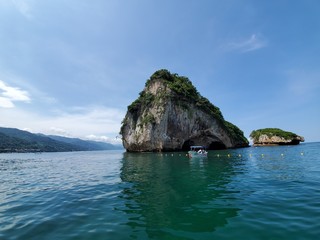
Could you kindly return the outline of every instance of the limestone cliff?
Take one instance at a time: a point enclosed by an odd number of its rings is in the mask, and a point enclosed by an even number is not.
[[[188,78],[172,74],[166,70],[159,70],[153,74],[147,82],[144,89],[140,94],[139,98],[130,105],[123,121],[120,133],[121,133],[124,147],[129,151],[135,152],[146,151],[166,151],[189,150],[190,145],[203,145],[210,149],[220,149],[240,147],[248,147],[248,142],[241,130],[229,122],[225,121],[219,109],[213,105],[205,98],[201,96]]]
[[[304,142],[304,138],[303,137],[291,132],[286,131],[276,128],[267,128],[263,129],[253,130],[249,137],[253,140],[253,144],[256,146],[265,145],[295,145],[301,143],[299,142]]]

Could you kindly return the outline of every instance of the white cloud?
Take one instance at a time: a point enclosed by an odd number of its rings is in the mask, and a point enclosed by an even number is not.
[[[11,0],[14,5],[20,13],[24,16],[29,19],[33,18],[33,15],[31,13],[30,1],[24,0]]]
[[[4,109],[1,112],[0,126],[17,128],[22,129],[32,129],[32,132],[65,136],[70,137],[76,137],[85,139],[98,140],[113,143],[120,143],[121,141],[117,137],[119,134],[121,123],[125,114],[122,110],[97,106],[90,106],[78,108],[70,109],[67,111],[57,111],[54,115],[46,116],[44,112],[41,115],[18,108]]]
[[[22,130],[24,131],[33,132],[32,129],[28,128],[23,128]]]
[[[83,138],[87,136],[94,135],[99,136],[108,135],[117,136],[120,129],[121,122],[124,116],[124,112],[117,109],[114,109],[96,106],[90,106],[86,107],[83,107],[71,109],[67,112],[59,112],[58,115],[42,120],[42,125],[48,129],[43,129],[43,131],[57,133],[57,129],[61,129],[59,131],[65,135]],[[50,125],[50,128],[46,127]]]
[[[60,128],[54,127],[50,127],[50,128],[49,132],[53,135],[57,135],[67,137],[71,136],[70,135],[70,134],[67,130]]]
[[[90,140],[94,141],[98,141],[110,143],[115,144],[121,144],[122,142],[122,141],[121,137],[117,136],[113,138],[112,138],[102,135],[99,136],[92,134],[87,136],[84,138]]]
[[[239,41],[230,42],[224,46],[224,48],[230,51],[239,51],[243,53],[257,50],[263,48],[267,46],[267,41],[261,36],[256,34],[252,34],[250,37]]]
[[[18,101],[27,102],[28,104],[31,100],[27,91],[21,90],[21,89],[9,86],[4,82],[0,80],[0,107],[7,108],[12,108],[15,106],[13,102]]]
[[[4,97],[0,97],[0,107],[5,108],[13,108],[14,106],[14,105],[11,100],[8,100],[10,99]]]

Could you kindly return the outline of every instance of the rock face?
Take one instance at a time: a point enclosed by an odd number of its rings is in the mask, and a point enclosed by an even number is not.
[[[264,128],[266,129],[261,129],[253,131],[250,135],[251,139],[253,140],[253,144],[256,146],[275,145],[296,145],[300,143],[300,142],[304,142],[304,138],[303,137],[291,132],[280,130],[282,129],[274,128]]]
[[[188,78],[172,74],[166,70],[159,70],[153,74],[147,82],[144,89],[140,94],[139,98],[130,105],[123,121],[120,133],[122,136],[123,144],[127,151],[133,152],[152,151],[168,151],[189,150],[190,145],[203,145],[210,149],[220,149],[242,147],[248,147],[248,141],[244,136],[242,131],[234,125],[224,120],[220,110],[199,94]]]

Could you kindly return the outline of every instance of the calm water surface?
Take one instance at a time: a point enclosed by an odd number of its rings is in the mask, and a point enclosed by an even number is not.
[[[207,159],[188,159],[185,152],[161,154],[157,153],[130,154],[122,151],[114,151],[26,154],[0,154],[0,240],[24,239],[199,239],[317,239],[320,234],[320,143],[307,143],[296,146],[266,147],[218,151],[210,151]]]

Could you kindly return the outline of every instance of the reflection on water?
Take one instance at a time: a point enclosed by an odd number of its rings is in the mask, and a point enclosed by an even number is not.
[[[122,210],[129,215],[129,224],[133,229],[141,227],[146,229],[150,238],[163,232],[173,231],[194,232],[213,232],[217,227],[221,227],[227,224],[229,218],[237,216],[239,209],[233,204],[236,197],[228,186],[234,174],[239,174],[234,171],[231,162],[210,161],[209,159],[189,159],[182,154],[156,154],[146,153],[142,154],[132,153],[125,153],[123,157],[121,172],[121,181],[133,183],[130,188],[124,189],[122,198],[126,199],[126,208]]]
[[[210,151],[206,159],[189,159],[182,153],[159,154],[155,153],[133,154],[114,151],[29,154],[0,154],[0,239],[12,240],[47,239],[118,239],[261,239],[317,239],[320,233],[320,207],[319,203],[320,161],[319,142],[289,147],[251,148],[215,151]]]

